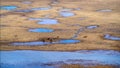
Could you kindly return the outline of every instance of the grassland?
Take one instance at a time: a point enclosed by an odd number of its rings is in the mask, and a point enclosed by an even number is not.
[[[47,10],[37,11],[25,13],[21,12],[15,12],[3,10],[2,9],[0,13],[1,15],[0,26],[1,24],[0,33],[1,31],[0,38],[0,50],[57,50],[61,51],[82,50],[86,49],[90,50],[94,49],[113,50],[120,50],[120,45],[119,41],[109,40],[107,40],[103,38],[105,34],[109,34],[120,37],[120,14],[120,10],[119,6],[120,2],[119,0],[91,0],[93,1],[87,0],[75,0],[77,1],[69,0],[59,0],[58,3],[59,4],[54,4],[53,5],[52,0],[29,0],[33,3],[29,4],[23,4],[21,0],[1,0],[1,5],[14,5],[18,6],[17,10],[27,9],[39,7],[45,7],[50,6],[53,8],[49,10]],[[71,38],[74,35],[79,28],[83,28],[85,29],[81,32],[80,33],[76,39],[81,40],[81,42],[80,43],[72,44],[59,44],[40,46],[12,46],[11,43],[14,42],[22,42],[37,41],[41,38],[52,37],[60,36],[58,37],[67,39]],[[27,19],[31,17],[36,18],[42,18],[46,15],[50,14],[50,17],[48,18],[53,18],[58,20],[59,22],[59,24],[53,25],[39,25],[38,26],[37,21],[32,21]],[[74,10],[71,12],[75,13],[75,16],[68,17],[66,18],[62,17],[58,14],[60,9],[64,8],[62,7],[67,8],[71,8],[71,9],[75,8],[79,8],[82,10]],[[50,28],[55,29],[55,31],[50,33],[38,33],[28,32],[28,28],[29,30],[31,28]],[[91,29],[86,29],[85,27],[90,25],[99,25],[99,27],[95,29],[89,30]],[[96,11],[101,9],[110,9],[113,11],[109,12],[98,12]],[[71,26],[75,24],[79,25],[81,26]],[[81,18],[86,18],[82,20],[81,19]]]

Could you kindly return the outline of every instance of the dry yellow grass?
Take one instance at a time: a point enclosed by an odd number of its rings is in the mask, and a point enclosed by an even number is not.
[[[60,0],[58,4],[55,5],[51,4],[52,0],[29,0],[33,2],[33,3],[29,5],[21,3],[23,1],[19,0],[1,0],[1,5],[16,5],[19,7],[18,10],[21,9],[26,9],[38,7],[43,7],[52,6],[52,9],[43,11],[38,11],[27,13],[23,13],[11,12],[3,10],[1,10],[0,14],[5,14],[5,16],[1,17],[0,24],[2,27],[0,28],[1,32],[0,36],[1,50],[14,50],[18,49],[22,50],[26,49],[39,50],[74,50],[93,49],[105,49],[120,50],[120,45],[119,41],[106,40],[103,38],[104,34],[108,33],[114,35],[114,36],[118,36],[120,37],[120,14],[119,4],[120,2],[119,0],[91,0],[93,1],[87,0],[75,0],[77,1],[69,0]],[[99,27],[93,30],[85,29],[79,35],[76,39],[81,40],[81,42],[76,44],[58,44],[42,46],[13,46],[8,43],[12,42],[22,42],[35,41],[41,38],[48,37],[53,37],[60,36],[60,38],[65,38],[67,39],[72,37],[76,32],[79,28],[88,26],[90,25],[99,25]],[[55,25],[39,25],[38,26],[37,21],[32,21],[28,20],[29,17],[38,18],[44,17],[44,16],[48,14],[50,14],[50,18],[54,18],[58,20],[59,22],[59,24]],[[59,13],[59,11],[62,7],[69,8],[81,8],[81,10],[73,10],[72,12],[76,13],[75,14],[75,16],[70,17],[66,18],[60,17],[58,13]],[[55,32],[49,33],[36,33],[28,32],[28,28],[29,30],[31,28],[50,28],[55,29]],[[100,9],[111,9],[114,11],[110,12],[98,12],[95,10],[99,10]],[[72,24],[78,24],[81,26],[71,26],[69,25],[74,25]],[[85,17],[85,19],[84,20],[80,20],[81,17]],[[64,31],[57,30],[60,29]],[[17,35],[17,38],[14,36]],[[86,37],[86,38],[83,37],[87,36]]]

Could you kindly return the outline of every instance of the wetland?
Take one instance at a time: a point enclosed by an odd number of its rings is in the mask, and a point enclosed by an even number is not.
[[[120,22],[120,17],[119,13],[120,11],[119,7],[120,1],[118,0],[91,0],[93,1],[87,0],[74,0],[76,1],[70,0],[21,0],[1,0],[0,11],[0,61],[1,59],[0,64],[1,68],[67,68],[119,68],[120,66]]]

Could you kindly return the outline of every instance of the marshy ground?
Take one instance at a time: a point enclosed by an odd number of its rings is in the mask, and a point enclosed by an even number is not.
[[[87,50],[115,50],[120,51],[120,7],[119,9],[120,1],[118,0],[91,0],[93,1],[87,0],[74,0],[76,1],[70,0],[25,0],[27,1],[21,0],[1,0],[0,9],[0,50],[40,50],[46,51],[44,50],[51,51],[66,51]],[[69,66],[72,67],[80,68],[81,66],[72,64],[74,65],[69,65],[63,64],[62,68],[65,68]],[[61,43],[57,43],[56,44],[53,42],[57,41],[59,42],[60,40],[66,40]],[[55,44],[39,45],[41,44],[50,43],[52,43],[51,42]],[[22,43],[22,45],[16,45],[13,43]],[[79,42],[74,42],[70,40],[79,40]],[[32,46],[31,46],[29,42],[34,42]],[[37,47],[35,42],[39,42],[40,40],[39,44],[37,43]],[[104,67],[108,68],[107,67],[109,68],[109,65]],[[71,44],[65,44],[67,42]],[[24,43],[28,43],[29,44],[24,44]],[[58,38],[55,37],[60,37]]]
[[[70,0],[63,1],[63,0],[58,1],[50,0],[41,0],[33,1],[31,0],[27,1],[15,0],[17,1],[5,0],[1,0],[1,6],[8,6],[7,9],[9,10],[1,9],[0,16],[1,14],[1,33],[0,37],[1,37],[0,41],[1,45],[1,50],[6,50],[23,49],[27,49],[46,50],[71,50],[90,49],[108,49],[119,50],[120,45],[119,40],[115,40],[105,39],[104,36],[105,34],[109,34],[117,37],[120,38],[120,23],[119,25],[120,20],[119,17],[120,17],[119,13],[120,9],[118,8],[119,6],[119,1],[117,0],[103,1],[105,0],[95,0],[91,1],[85,0],[78,0],[74,1]],[[58,44],[43,46],[32,47],[26,46],[19,46],[19,48],[17,47],[11,46],[11,43],[14,42],[22,42],[37,41],[41,38],[53,38],[58,36],[61,38],[69,39],[74,37],[75,33],[76,34],[75,39],[82,41],[80,43],[72,44],[65,44],[67,45],[62,44]],[[42,32],[40,34],[38,30],[38,32],[30,32],[29,29],[35,29],[37,28],[49,28],[55,30],[52,32],[46,33]],[[17,8],[13,7],[10,10],[9,6],[17,6],[15,7]],[[75,13],[74,14],[71,15],[69,12]],[[64,14],[65,15],[61,16],[61,11],[63,15]],[[92,27],[87,27],[89,26],[93,26],[93,30]],[[95,28],[94,27],[94,26],[99,26]],[[44,24],[39,24],[42,23]],[[79,30],[80,28],[80,32]]]

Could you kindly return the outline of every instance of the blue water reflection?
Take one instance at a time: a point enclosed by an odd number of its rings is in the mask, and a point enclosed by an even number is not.
[[[33,20],[38,21],[38,24],[48,25],[52,25],[57,24],[59,23],[57,19],[47,18],[29,18],[29,20]]]
[[[58,20],[54,19],[47,18],[43,18],[42,20],[37,23],[40,24],[44,24],[48,25],[53,24],[58,24]]]
[[[44,33],[53,32],[54,30],[53,29],[45,28],[37,28],[35,29],[29,29],[30,32],[39,32]]]
[[[14,43],[12,44],[17,46],[18,44],[18,46],[21,45],[33,46],[34,44],[34,46],[39,45],[45,45],[50,44],[52,43],[48,42],[37,41],[35,42],[22,42]]]
[[[52,64],[57,64],[59,62],[60,65],[60,62],[66,64],[74,64],[89,65],[94,65],[98,64],[107,65],[120,65],[120,53],[119,51],[107,50],[83,50],[72,52],[68,52],[52,51],[39,51],[25,50],[19,51],[21,50],[18,50],[14,51],[0,51],[1,53],[1,61],[0,63],[2,68],[35,68],[35,67],[39,68],[47,66],[46,67],[48,66],[44,64],[51,64],[51,68],[52,66]]]
[[[69,39],[63,39],[65,40],[60,40],[59,43],[61,44],[65,44],[76,43],[81,42],[79,40]]]
[[[8,11],[13,10],[14,10],[18,7],[17,6],[13,6],[12,5],[8,6],[0,6],[0,10],[10,10]]]
[[[17,10],[13,12],[30,12],[42,10],[48,10],[52,8],[50,7],[36,7],[38,8],[33,8],[27,9]]]
[[[70,44],[79,43],[80,41],[81,40],[69,39],[64,39],[56,41],[52,42],[47,42],[39,41],[27,42],[20,42],[12,43],[12,45],[18,46],[22,45],[29,46],[33,46],[44,45],[57,44]]]
[[[27,9],[23,9],[25,10],[16,10],[13,12],[32,12],[34,11]]]
[[[40,10],[48,10],[52,8],[51,6],[47,6],[49,7],[44,7],[32,8],[31,10],[35,11]]]
[[[61,11],[60,14],[61,16],[66,17],[70,17],[76,15],[74,13],[67,11]]]
[[[120,41],[120,37],[112,36],[109,34],[105,34],[104,38],[110,40],[116,40]]]
[[[100,12],[111,12],[113,10],[109,9],[103,9],[99,10],[96,11]]]
[[[88,28],[86,29],[94,29],[98,27],[98,25],[91,25],[86,27]]]

